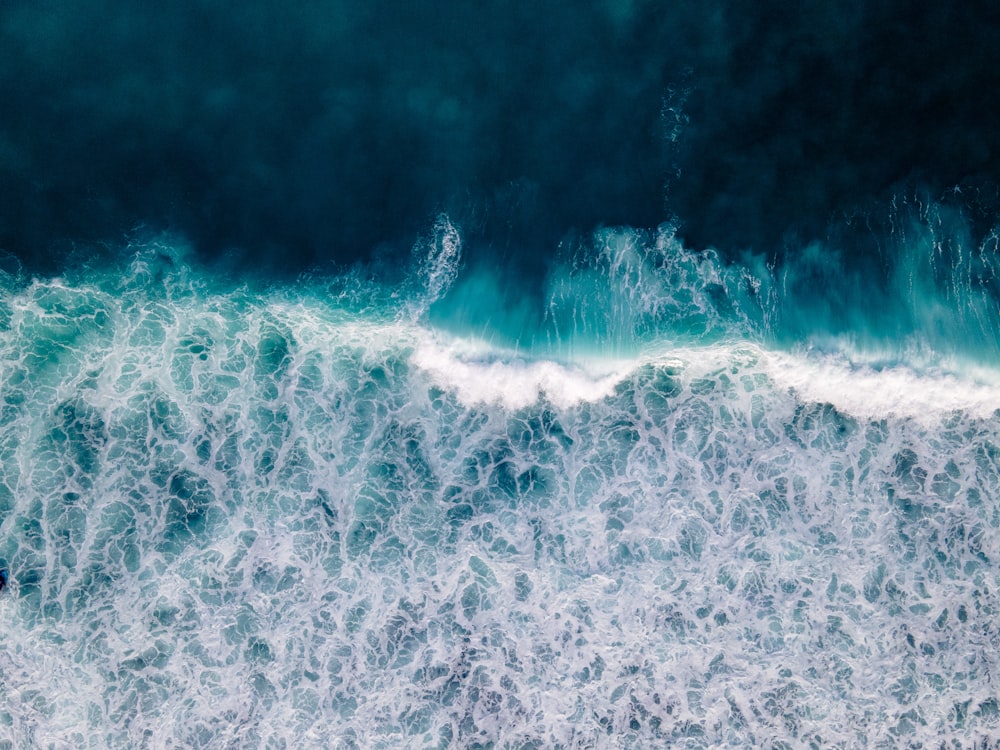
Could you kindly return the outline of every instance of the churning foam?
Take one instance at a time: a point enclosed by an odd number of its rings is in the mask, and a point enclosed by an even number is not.
[[[198,285],[161,289],[151,273],[123,289],[45,281],[6,295],[0,308],[0,552],[11,582],[0,598],[5,637],[0,643],[0,744],[87,747],[183,746],[424,747],[644,747],[937,745],[942,736],[971,745],[999,727],[991,674],[997,674],[1000,461],[991,381],[806,353],[782,353],[744,342],[652,348],[631,359],[560,361],[444,334],[393,310],[357,313],[295,294],[208,293]]]
[[[841,411],[861,419],[875,419],[890,416],[909,418],[925,422],[937,420],[954,412],[962,412],[978,418],[988,418],[1000,409],[1000,387],[995,383],[982,383],[945,371],[920,372],[904,365],[876,369],[867,365],[855,365],[842,356],[828,355],[817,358],[770,351],[766,356],[770,376],[778,387],[789,389],[804,401],[831,404]]]
[[[433,335],[424,335],[412,354],[412,362],[440,385],[454,391],[460,400],[467,405],[484,404],[500,404],[510,409],[525,408],[545,399],[560,408],[568,408],[584,401],[596,401],[608,396],[633,367],[629,362],[603,362],[605,372],[550,360],[535,360],[493,348],[485,343],[459,339],[444,341]]]
[[[482,341],[440,336],[423,330],[416,338],[411,362],[429,374],[436,384],[452,391],[465,405],[498,404],[510,409],[524,408],[542,400],[562,408],[609,397],[620,383],[642,366],[667,367],[685,383],[711,372],[736,366],[762,372],[777,391],[787,390],[806,403],[830,404],[841,412],[859,419],[877,419],[891,416],[925,421],[937,420],[955,411],[986,419],[1000,409],[1000,382],[967,377],[944,370],[918,370],[901,363],[886,367],[854,363],[844,355],[784,352],[744,343],[725,343],[708,346],[667,348],[630,359],[594,358],[573,362],[561,362],[494,347]]]

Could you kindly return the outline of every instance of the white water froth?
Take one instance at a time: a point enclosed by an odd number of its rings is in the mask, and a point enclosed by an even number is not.
[[[416,243],[413,249],[413,255],[419,266],[417,275],[423,288],[404,308],[404,318],[415,322],[425,315],[432,304],[441,298],[453,285],[458,275],[462,257],[462,239],[458,229],[445,214],[440,214],[435,222],[430,236]]]
[[[877,419],[892,416],[932,423],[950,414],[959,412],[980,418],[988,418],[1000,411],[1000,384],[992,373],[982,373],[990,379],[983,382],[946,371],[919,371],[904,365],[875,369],[868,365],[858,365],[841,356],[827,355],[817,358],[770,351],[767,355],[770,375],[778,387],[789,389],[805,401],[831,404],[841,411],[861,419]]]
[[[818,747],[972,745],[1000,731],[994,675],[1000,673],[1000,442],[990,383],[899,368],[876,369],[826,357],[775,352],[740,343],[650,351],[626,361],[558,363],[451,337],[412,320],[351,314],[305,296],[216,293],[168,277],[164,294],[150,273],[124,289],[44,281],[6,294],[0,306],[0,549],[11,583],[1,596],[0,739],[15,747],[473,747]]]
[[[561,408],[569,408],[583,402],[597,401],[610,395],[616,386],[634,367],[628,362],[592,363],[599,366],[590,368],[555,362],[521,357],[517,353],[495,349],[482,342],[458,339],[443,341],[437,336],[424,334],[412,355],[412,363],[429,374],[436,383],[454,392],[465,405],[501,405],[509,409],[518,409],[534,405],[540,401],[547,401]]]
[[[1000,407],[1000,377],[982,370],[975,379],[941,369],[917,370],[904,364],[878,368],[853,362],[844,355],[781,352],[745,343],[728,343],[697,347],[675,347],[630,359],[593,357],[572,362],[549,361],[494,347],[482,341],[441,336],[422,331],[412,357],[413,364],[430,374],[436,383],[453,391],[465,405],[497,404],[516,411],[544,400],[562,409],[611,396],[617,386],[643,366],[672,367],[683,383],[738,364],[758,369],[777,390],[787,390],[806,403],[828,404],[857,419],[908,418],[927,423],[959,411],[978,418],[990,418]]]

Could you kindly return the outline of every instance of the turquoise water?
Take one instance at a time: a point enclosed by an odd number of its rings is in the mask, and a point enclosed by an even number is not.
[[[714,254],[686,251],[670,232],[604,231],[593,238],[592,264],[552,272],[545,308],[480,323],[492,315],[485,277],[465,274],[460,229],[441,216],[416,247],[409,282],[388,288],[354,273],[261,288],[213,278],[170,238],[125,249],[118,264],[51,278],[7,277],[1,301],[0,553],[11,580],[2,595],[0,738],[10,747],[856,747],[980,742],[997,732],[1000,482],[1000,384],[987,358],[971,363],[962,342],[932,359],[936,338],[890,348],[875,326],[786,346],[801,319],[779,328],[798,304],[765,267],[725,265]],[[977,322],[971,303],[942,324]],[[918,292],[892,301],[920,316]]]

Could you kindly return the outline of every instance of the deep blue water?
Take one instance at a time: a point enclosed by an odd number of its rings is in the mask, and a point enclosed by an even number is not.
[[[443,4],[312,2],[293,8],[258,0],[234,6],[190,0],[155,9],[135,3],[0,2],[0,571],[1,747],[495,747],[990,747],[1000,730],[995,674],[1000,674],[1000,214],[998,200],[1000,26],[995,9],[973,2],[954,9],[863,3],[666,4],[649,1]]]

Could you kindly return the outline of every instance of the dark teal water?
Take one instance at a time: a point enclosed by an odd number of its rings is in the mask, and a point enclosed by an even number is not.
[[[970,4],[954,10],[864,5],[671,5],[634,0],[587,5],[483,3],[467,8],[397,3],[217,4],[0,4],[0,141],[0,567],[7,579],[0,593],[0,747],[494,747],[988,747],[1000,730],[996,688],[1000,573],[1000,292],[996,198],[996,11]]]

